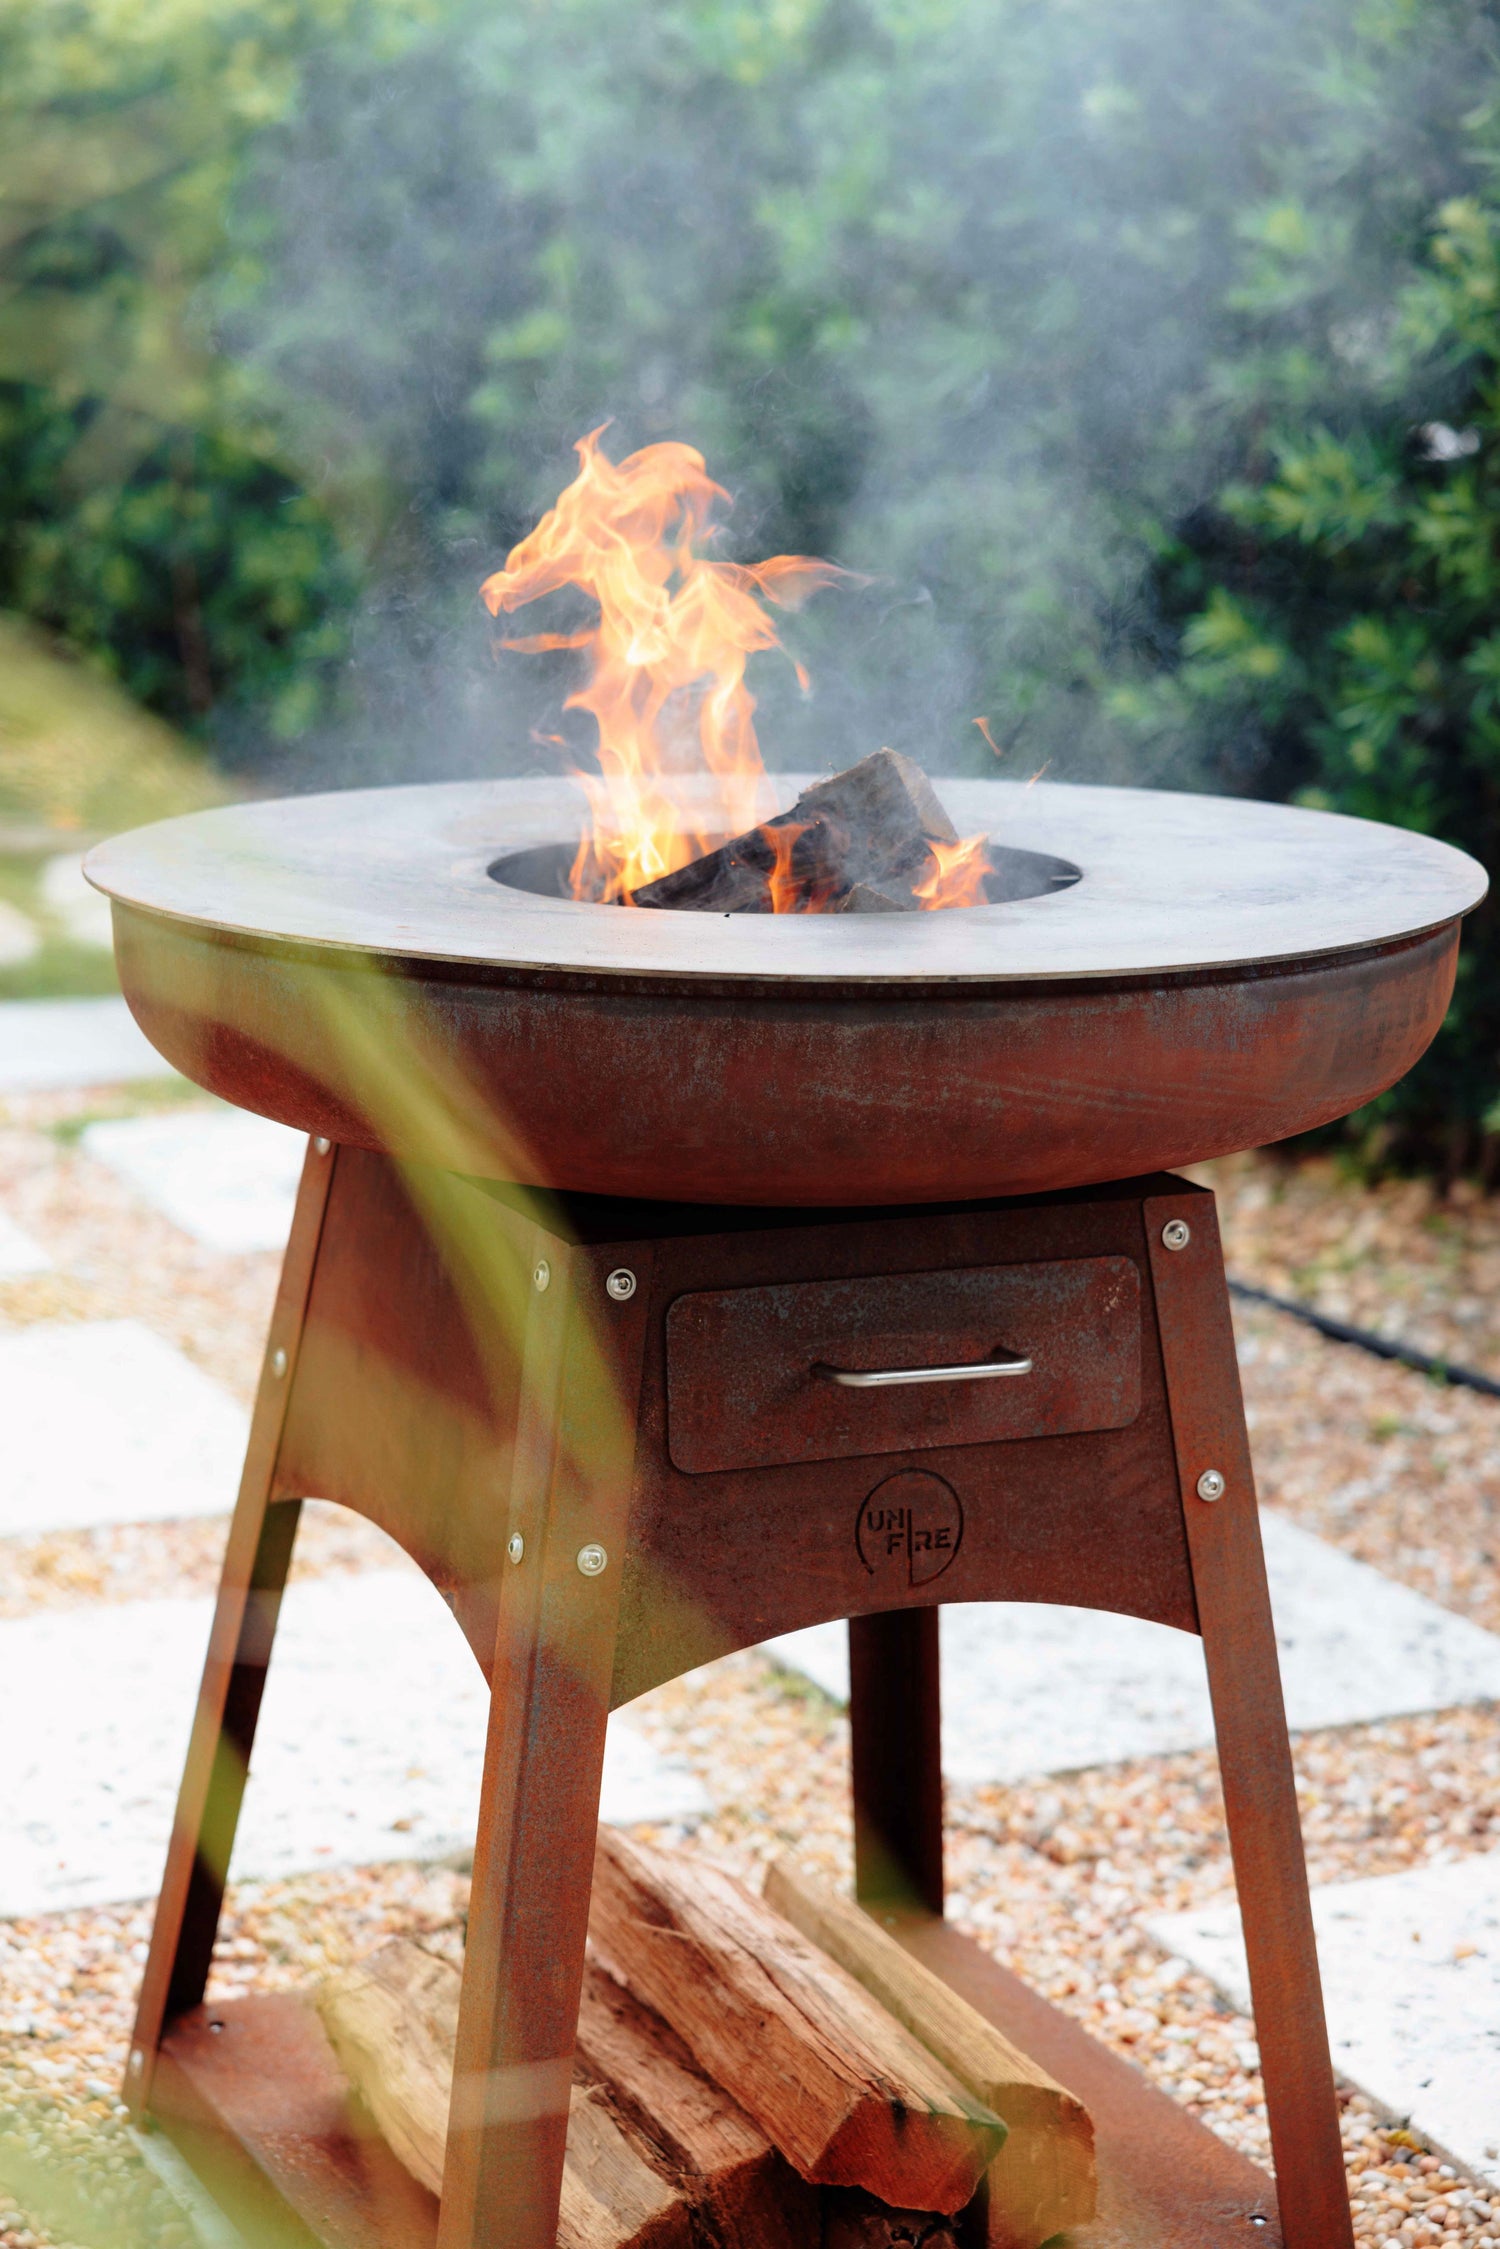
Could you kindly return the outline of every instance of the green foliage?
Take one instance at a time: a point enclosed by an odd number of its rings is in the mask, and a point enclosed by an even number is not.
[[[1181,619],[1179,661],[1138,719],[1192,728],[1201,739],[1258,739],[1262,759],[1302,801],[1414,827],[1464,845],[1500,871],[1500,308],[1500,211],[1471,195],[1444,203],[1428,240],[1387,296],[1387,343],[1375,379],[1340,424],[1287,425],[1264,442],[1262,476],[1229,481],[1163,565],[1164,586]],[[1500,1124],[1500,967],[1490,906],[1472,919],[1448,1028],[1418,1073],[1355,1122],[1369,1155],[1490,1165]],[[1483,110],[1468,121],[1476,175],[1500,152],[1496,120]],[[1414,422],[1414,402],[1426,396],[1456,418]]]
[[[251,7],[204,0],[14,0],[0,17],[0,603],[58,628],[155,710],[224,732],[245,704],[278,734],[303,731],[329,703],[353,575],[330,523],[280,455],[278,434],[250,413],[202,320],[196,293],[223,260],[226,203],[248,142],[289,110],[311,45],[369,26],[354,0],[279,0]]]

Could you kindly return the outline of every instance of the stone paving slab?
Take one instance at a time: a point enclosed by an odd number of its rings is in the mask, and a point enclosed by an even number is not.
[[[1138,1620],[1074,1608],[965,1604],[943,1609],[941,1623],[945,1772],[957,1783],[1001,1782],[1206,1746],[1214,1738],[1200,1643],[1194,1637]],[[1294,1730],[1307,1731],[1500,1698],[1500,1638],[1411,1591],[1265,1509],[1262,1524],[1289,1719]],[[779,1637],[766,1650],[841,1701],[848,1695],[847,1634],[841,1623]]]
[[[1335,2065],[1339,2074],[1462,2166],[1500,2187],[1500,1851],[1466,1860],[1314,1889],[1313,1907]],[[1249,2011],[1249,1989],[1238,1907],[1226,1905],[1211,1910],[1151,1918],[1146,1925],[1159,1944],[1207,1975],[1234,2005]]]
[[[411,1568],[313,1580],[288,1590],[272,1661],[233,1868],[236,1878],[281,1875],[331,1865],[441,1856],[472,1844],[486,1724],[487,1691],[478,1665],[435,1591]],[[0,1735],[0,1915],[11,1917],[148,1896],[158,1887],[211,1615],[211,1602],[195,1599],[93,1605],[0,1623],[0,1705],[9,1715]],[[613,1824],[688,1822],[709,1808],[697,1778],[661,1757],[638,1731],[611,1719],[602,1813]]]
[[[46,1250],[2,1210],[0,1210],[0,1281],[51,1269],[52,1260]]]
[[[223,1513],[233,1506],[246,1441],[247,1417],[235,1399],[164,1339],[134,1320],[45,1322],[0,1335],[0,1430],[3,1434],[4,1468],[0,1478],[0,1536]]]
[[[109,898],[88,883],[82,872],[82,857],[74,852],[51,857],[43,868],[39,891],[43,902],[75,942],[104,950],[113,950],[112,912]]]
[[[223,1109],[100,1121],[86,1127],[80,1141],[88,1156],[105,1164],[176,1225],[206,1246],[229,1253],[281,1250],[287,1239],[307,1137],[271,1120],[237,1110]]]
[[[68,1089],[177,1075],[139,1030],[123,998],[91,998],[0,1002],[0,1093]]]

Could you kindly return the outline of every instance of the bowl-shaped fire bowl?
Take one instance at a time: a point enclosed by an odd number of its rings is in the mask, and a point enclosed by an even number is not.
[[[330,1138],[525,1184],[644,1198],[754,1205],[878,1205],[1063,1189],[1170,1167],[1281,1138],[1346,1114],[1403,1075],[1441,1024],[1454,978],[1461,916],[1484,895],[1484,872],[1461,852],[1405,830],[1262,803],[1108,788],[944,781],[941,792],[961,833],[985,832],[1002,848],[1000,898],[977,908],[904,914],[732,916],[603,906],[556,895],[557,870],[583,827],[584,798],[572,782],[526,781],[393,788],[242,805],[168,821],[99,846],[86,872],[112,899],[119,975],[140,1026],[180,1071],[231,1102]],[[696,783],[682,783],[680,804],[712,821]],[[803,780],[781,776],[777,802],[789,806]]]

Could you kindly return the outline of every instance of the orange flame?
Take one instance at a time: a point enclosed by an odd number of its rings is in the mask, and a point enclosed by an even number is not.
[[[922,882],[914,887],[914,895],[920,906],[931,910],[973,906],[986,904],[985,876],[990,871],[987,850],[988,838],[981,834],[951,844],[928,837],[928,846],[934,865]]]
[[[765,825],[758,831],[773,852],[773,864],[767,879],[772,913],[794,912],[801,909],[803,902],[800,883],[793,872],[792,863],[795,844],[810,824],[787,823],[780,825]]]
[[[492,615],[511,612],[544,595],[571,586],[598,601],[598,623],[582,632],[544,633],[504,643],[527,653],[568,647],[592,652],[591,675],[565,705],[591,713],[597,723],[600,775],[579,774],[591,802],[592,824],[571,871],[573,895],[628,904],[637,888],[698,856],[725,833],[737,834],[767,818],[771,808],[745,675],[749,655],[780,646],[764,602],[794,609],[813,592],[846,576],[836,566],[806,557],[778,556],[751,567],[707,560],[694,547],[710,530],[711,511],[729,496],[708,477],[702,455],[681,443],[655,443],[614,464],[600,449],[601,428],[579,442],[580,474],[480,591]],[[704,763],[718,781],[719,817],[688,831],[662,777],[692,761],[692,732]]]

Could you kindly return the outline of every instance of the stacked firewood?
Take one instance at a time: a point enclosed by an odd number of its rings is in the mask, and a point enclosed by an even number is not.
[[[1081,2105],[854,1905],[778,1866],[761,1900],[706,1863],[600,1830],[558,2237],[559,2249],[984,2249],[1031,2249],[1094,2214],[1093,2126]],[[461,1972],[410,1940],[392,1940],[320,1990],[319,2011],[345,2073],[396,2156],[435,2193],[441,2188]]]

